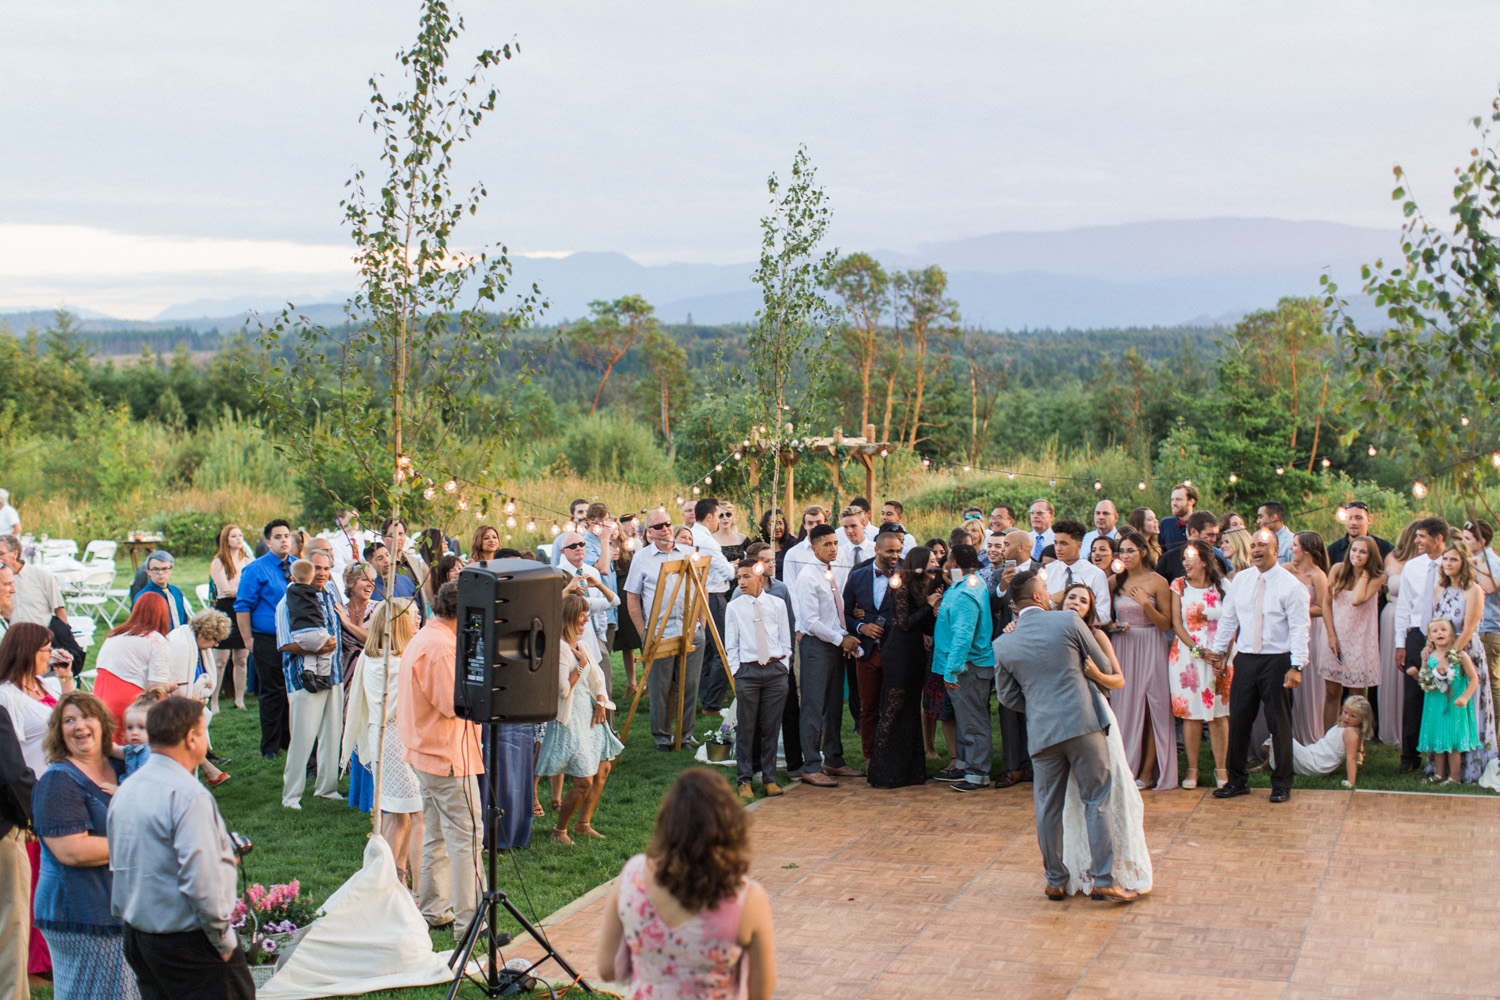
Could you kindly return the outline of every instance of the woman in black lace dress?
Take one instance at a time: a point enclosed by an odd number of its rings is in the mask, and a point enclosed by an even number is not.
[[[935,621],[935,606],[941,595],[929,566],[930,550],[920,545],[906,555],[897,578],[891,584],[889,623],[881,649],[884,677],[872,755],[867,765],[868,783],[881,789],[923,784],[927,777],[921,721],[923,687],[930,669],[930,641]]]

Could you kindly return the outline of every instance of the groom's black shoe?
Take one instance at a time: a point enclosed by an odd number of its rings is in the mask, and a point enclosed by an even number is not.
[[[950,789],[959,792],[967,792],[985,789],[989,787],[988,782],[978,783],[966,780],[950,784]]]
[[[1290,791],[1273,791],[1268,800],[1273,803],[1283,803],[1290,800]]]
[[[1216,788],[1212,793],[1213,797],[1223,799],[1249,794],[1251,789],[1246,785],[1236,785],[1228,784],[1222,787]]]

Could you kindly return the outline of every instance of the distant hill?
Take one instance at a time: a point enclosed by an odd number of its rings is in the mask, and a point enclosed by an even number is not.
[[[1272,306],[1281,296],[1317,294],[1319,275],[1330,272],[1349,295],[1358,320],[1372,323],[1378,316],[1369,303],[1354,298],[1359,266],[1397,251],[1398,232],[1328,223],[1246,218],[1215,218],[1177,221],[1154,221],[1046,232],[1006,232],[921,246],[914,252],[870,250],[889,269],[943,266],[966,323],[994,330],[1077,329],[1231,323],[1250,310]],[[558,258],[513,258],[516,289],[536,283],[551,304],[543,320],[550,324],[587,315],[589,301],[642,294],[668,323],[724,324],[749,322],[760,305],[759,291],[751,282],[753,263],[726,265],[686,264],[640,265],[622,253],[589,251]],[[88,317],[84,329],[104,331],[169,327],[230,332],[240,329],[251,309],[274,315],[285,303],[248,295],[239,299],[191,302],[172,306],[146,324]],[[299,308],[314,321],[329,324],[343,321],[341,304],[312,303]],[[18,331],[28,319],[0,316]],[[34,314],[44,326],[51,313]]]

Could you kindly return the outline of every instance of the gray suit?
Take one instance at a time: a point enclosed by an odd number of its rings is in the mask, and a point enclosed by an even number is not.
[[[1037,833],[1049,887],[1066,887],[1069,875],[1063,863],[1063,808],[1069,775],[1077,782],[1085,813],[1091,852],[1092,880],[1099,888],[1112,885],[1113,846],[1109,799],[1111,777],[1106,737],[1110,716],[1099,692],[1083,673],[1084,657],[1091,659],[1104,672],[1110,671],[1109,661],[1076,613],[1035,608],[1023,611],[1014,630],[995,639],[996,680],[1000,701],[1013,710],[1025,713],[1029,748],[1033,766]]]

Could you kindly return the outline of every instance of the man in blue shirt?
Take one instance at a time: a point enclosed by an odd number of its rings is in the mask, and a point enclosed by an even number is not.
[[[163,597],[169,609],[171,627],[175,628],[187,622],[191,616],[191,612],[180,589],[170,583],[175,561],[171,554],[163,550],[154,550],[147,558],[145,568],[148,582],[136,595],[132,602],[132,606],[144,593],[156,593]]]
[[[992,616],[988,594],[978,574],[980,568],[976,549],[966,544],[957,544],[951,547],[944,569],[957,579],[950,583],[940,604],[934,634],[933,672],[942,674],[953,704],[957,723],[961,756],[956,755],[952,766],[936,777],[951,782],[955,791],[971,791],[989,787],[993,753],[993,736],[989,706],[994,684],[995,659],[992,644]]]
[[[260,717],[262,757],[267,761],[274,760],[277,753],[289,747],[290,737],[286,688],[283,682],[282,658],[277,640],[275,612],[289,582],[291,527],[285,519],[273,519],[262,530],[267,552],[242,569],[234,608],[239,632],[252,657],[248,689],[256,693]]]

